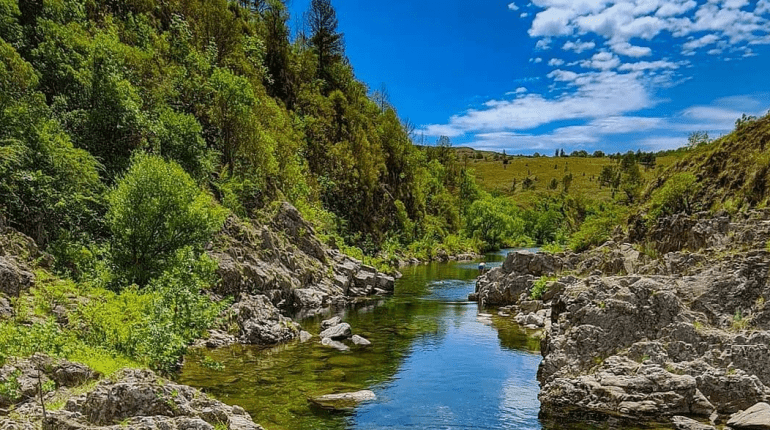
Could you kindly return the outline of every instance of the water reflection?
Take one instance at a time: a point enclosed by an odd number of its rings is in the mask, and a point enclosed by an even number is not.
[[[474,290],[479,266],[475,261],[405,267],[393,297],[378,303],[365,303],[338,312],[356,333],[372,341],[372,348],[354,348],[345,354],[320,345],[317,337],[306,344],[295,343],[267,349],[239,345],[190,356],[178,379],[183,383],[199,387],[228,403],[241,405],[267,430],[292,429],[478,428],[539,429],[536,372],[540,357],[536,350],[540,343],[507,319],[491,316],[479,319],[476,304],[467,302],[467,295]],[[377,400],[361,406],[352,414],[338,414],[311,409],[306,400],[309,396],[371,388],[377,395]],[[324,315],[301,320],[302,327],[316,335]],[[204,355],[224,364],[225,370],[217,372],[201,365]],[[501,264],[507,253],[501,252],[486,256],[487,268]]]

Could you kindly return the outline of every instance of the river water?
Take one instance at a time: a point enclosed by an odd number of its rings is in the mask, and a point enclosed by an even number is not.
[[[373,346],[340,352],[320,344],[317,336],[303,345],[298,342],[269,349],[241,345],[209,351],[198,351],[189,355],[179,377],[179,382],[197,387],[225,402],[242,406],[267,430],[316,429],[539,429],[536,371],[540,361],[539,340],[507,319],[483,313],[466,298],[475,289],[477,262],[451,262],[405,267],[391,297],[299,321],[306,330],[317,335],[321,320],[337,314],[352,326],[353,332],[370,340]],[[377,396],[376,400],[359,406],[354,412],[338,413],[320,410],[309,405],[307,398],[325,394],[362,390],[371,389]],[[486,256],[487,267],[498,266],[506,254],[502,252]],[[212,361],[224,365],[222,369],[212,369]]]

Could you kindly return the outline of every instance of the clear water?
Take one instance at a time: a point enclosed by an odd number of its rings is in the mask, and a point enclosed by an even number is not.
[[[405,268],[392,298],[363,304],[335,312],[353,327],[353,332],[369,339],[373,346],[342,352],[320,345],[317,337],[304,344],[294,343],[269,349],[241,346],[194,353],[189,356],[178,378],[180,382],[198,387],[227,403],[240,405],[250,412],[255,421],[269,430],[296,429],[539,429],[536,371],[540,360],[539,341],[506,318],[480,313],[475,303],[467,302],[467,295],[473,292],[478,271],[476,262],[423,265]],[[370,388],[377,396],[376,400],[359,406],[353,413],[335,413],[316,409],[307,402],[308,397]],[[319,332],[320,321],[332,315],[328,314],[299,321],[313,335]],[[213,370],[201,365],[204,356],[222,363],[225,370]],[[487,255],[487,268],[499,265],[505,253]]]

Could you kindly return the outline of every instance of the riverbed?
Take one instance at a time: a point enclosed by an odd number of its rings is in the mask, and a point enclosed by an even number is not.
[[[509,319],[483,313],[466,296],[474,291],[478,262],[449,262],[407,267],[402,270],[403,277],[397,281],[394,296],[299,320],[303,328],[317,336],[305,343],[296,342],[271,348],[238,345],[210,351],[197,351],[187,357],[179,382],[200,388],[227,403],[240,405],[268,430],[325,429],[534,429],[542,428],[537,418],[539,407],[536,374],[540,359],[538,338],[531,332],[525,332]],[[341,352],[319,344],[320,321],[337,314],[352,326],[353,332],[370,340],[372,345]],[[312,407],[307,401],[310,396],[370,389],[378,398],[347,413],[329,412]],[[505,258],[505,252],[486,255],[487,268],[495,267]]]

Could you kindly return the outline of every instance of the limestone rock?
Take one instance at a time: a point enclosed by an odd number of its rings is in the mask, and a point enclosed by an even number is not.
[[[306,342],[312,338],[314,336],[308,332],[303,330],[304,331],[300,331],[299,338],[302,343]]]
[[[229,429],[250,430],[262,430],[239,408],[229,406],[212,399],[195,389],[160,378],[150,371],[127,369],[120,372],[114,380],[103,380],[91,391],[71,399],[67,403],[64,410],[49,412],[47,420],[42,424],[45,430],[104,429],[116,429],[127,428],[152,430],[159,429],[188,429],[213,430],[216,425],[225,424]]]
[[[322,321],[321,325],[321,329],[324,330],[328,329],[341,323],[342,321],[341,317],[337,316],[332,317],[332,318]]]
[[[364,346],[370,346],[371,342],[365,338],[362,337],[358,335],[353,335],[351,339],[351,340],[355,345]]]
[[[673,416],[672,419],[672,424],[676,430],[716,430],[716,428],[710,425],[704,424],[687,417],[679,416]]]
[[[34,280],[34,275],[21,268],[12,258],[0,257],[0,293],[17,298],[21,292],[29,288],[32,284]]]
[[[346,323],[340,323],[330,327],[323,331],[318,335],[322,338],[329,338],[333,340],[345,339],[350,337],[352,335],[352,331],[350,325]]]
[[[240,341],[252,344],[276,344],[296,338],[299,334],[299,328],[290,318],[284,317],[276,307],[263,295],[252,296],[243,294],[237,302],[231,307],[236,316],[236,320],[240,328]]]
[[[332,339],[327,337],[323,337],[321,341],[321,344],[336,349],[340,351],[348,351],[350,348],[346,345],[341,342]]]
[[[770,429],[770,404],[761,402],[741,412],[733,414],[727,423],[728,426],[737,430],[745,429],[750,430],[766,430]]]
[[[309,399],[309,402],[324,409],[337,410],[351,410],[361,403],[367,401],[372,401],[376,399],[376,395],[371,391],[365,390],[355,392],[336,394],[332,394],[316,397]]]

